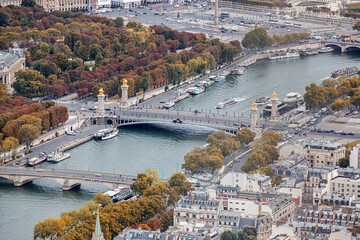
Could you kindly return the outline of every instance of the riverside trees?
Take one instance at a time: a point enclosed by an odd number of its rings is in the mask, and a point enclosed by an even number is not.
[[[346,105],[352,104],[356,106],[360,106],[360,88],[359,90],[360,82],[360,77],[356,76],[346,79],[346,76],[343,76],[337,79],[328,80],[324,80],[320,86],[316,85],[315,83],[311,83],[310,85],[305,87],[306,93],[304,94],[304,98],[305,104],[308,109],[318,109],[325,106],[327,104],[331,103],[330,107],[336,111],[342,110]]]
[[[267,33],[266,29],[265,29],[261,27],[258,27],[253,30],[249,31],[245,36],[242,41],[242,45],[246,48],[254,49],[267,47],[272,45],[276,43],[284,43],[297,42],[301,40],[307,39],[311,36],[307,33],[290,33],[283,36],[277,35],[272,36],[274,37],[270,37]]]
[[[80,98],[89,93],[96,94],[97,89],[102,87],[107,95],[112,96],[119,94],[119,85],[125,77],[128,81],[130,96],[151,89],[170,84],[177,84],[184,81],[187,77],[205,73],[209,69],[214,69],[217,63],[225,63],[231,61],[236,54],[240,53],[241,46],[239,41],[232,41],[228,44],[222,43],[217,39],[207,41],[204,34],[182,32],[161,26],[146,27],[139,23],[131,21],[124,27],[123,19],[119,17],[113,20],[108,18],[78,13],[56,11],[48,13],[38,6],[28,7],[9,6],[4,8],[0,11],[0,26],[0,30],[2,34],[0,38],[0,49],[6,49],[15,41],[25,48],[26,64],[31,70],[26,70],[26,76],[22,73],[18,75],[19,81],[13,86],[19,94],[29,97],[40,96],[44,94],[51,94],[58,98],[68,92],[77,92]],[[177,54],[177,50],[183,50]],[[142,82],[145,78],[147,83]]]
[[[66,240],[81,239],[91,239],[91,235],[95,228],[95,214],[97,209],[99,209],[101,226],[105,239],[112,239],[125,228],[132,226],[155,230],[159,228],[164,232],[172,223],[173,215],[171,211],[165,211],[171,202],[172,206],[180,197],[186,195],[188,191],[192,190],[191,183],[187,182],[184,175],[180,173],[173,174],[168,182],[158,182],[154,181],[151,185],[148,184],[146,189],[142,192],[144,197],[134,200],[130,200],[117,203],[110,202],[110,198],[100,193],[95,196],[93,200],[89,202],[78,211],[77,210],[62,213],[60,218],[49,218],[38,223],[34,228],[34,239],[54,238]],[[143,174],[152,179],[157,179],[157,172],[149,169]],[[139,177],[133,186],[138,185],[137,182],[141,182],[145,179]],[[172,197],[172,201],[168,200]]]

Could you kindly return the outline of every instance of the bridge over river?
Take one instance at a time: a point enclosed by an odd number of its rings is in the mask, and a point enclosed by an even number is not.
[[[10,180],[14,182],[14,186],[21,186],[31,182],[35,179],[42,178],[52,180],[62,185],[62,190],[69,190],[75,187],[80,186],[82,182],[95,182],[106,186],[112,189],[123,186],[124,187],[128,187],[136,180],[136,176],[114,174],[98,172],[75,170],[60,169],[38,168],[10,167],[1,166],[0,169],[0,177]]]
[[[90,120],[92,124],[116,124],[120,126],[149,123],[172,123],[202,126],[225,131],[232,133],[236,133],[241,126],[245,126],[249,127],[251,122],[250,116],[247,118],[235,113],[227,114],[227,111],[224,115],[219,114],[216,110],[212,111],[204,112],[195,111],[191,112],[170,110],[154,109],[143,109],[134,108],[130,109],[123,109],[114,112],[114,115],[108,115],[104,117],[92,117]],[[276,123],[269,122],[264,119],[259,119],[259,124],[275,125]]]

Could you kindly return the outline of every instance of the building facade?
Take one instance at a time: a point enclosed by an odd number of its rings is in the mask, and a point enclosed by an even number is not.
[[[22,50],[16,45],[18,44],[14,44],[14,48],[9,51],[11,52],[1,52],[0,50],[0,83],[6,84],[8,91],[11,91],[12,87],[11,89],[12,84],[16,81],[15,73],[20,70],[25,70],[25,57]]]
[[[45,8],[43,9],[48,12],[57,11],[87,11],[91,12],[97,10],[101,8],[110,8],[111,6],[111,0],[36,0],[36,3],[41,6]]]
[[[354,146],[350,153],[349,160],[349,166],[353,168],[358,169],[360,168],[360,160],[359,162],[360,156],[360,144],[356,144],[358,145]]]
[[[345,177],[340,176],[335,178],[330,181],[331,183],[330,185],[331,189],[330,193],[348,195],[354,195],[356,201],[360,200],[360,176],[346,177]]]
[[[11,5],[16,6],[20,6],[22,1],[20,0],[1,0],[0,2],[0,6],[3,7],[9,6]]]
[[[270,177],[256,173],[257,174],[249,174],[241,172],[228,172],[222,179],[220,184],[224,186],[229,186],[236,187],[240,188],[241,191],[258,192],[263,192],[270,191],[272,186]]]

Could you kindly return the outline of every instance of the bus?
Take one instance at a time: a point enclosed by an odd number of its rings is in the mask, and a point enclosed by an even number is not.
[[[229,18],[230,16],[230,14],[226,13],[221,13],[220,16],[222,18]]]

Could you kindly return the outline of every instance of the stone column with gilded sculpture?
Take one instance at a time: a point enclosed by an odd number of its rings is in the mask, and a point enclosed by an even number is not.
[[[105,110],[104,106],[105,100],[105,96],[102,88],[99,89],[99,94],[97,95],[98,101],[98,105],[96,113],[98,116],[103,117],[105,114]]]
[[[255,102],[252,102],[251,117],[251,121],[250,128],[253,132],[254,131],[258,128],[258,111],[257,106]]]
[[[126,106],[128,101],[128,90],[129,86],[127,85],[127,81],[125,78],[123,81],[123,85],[121,87],[122,94],[121,97],[121,104]]]
[[[280,115],[278,109],[278,100],[275,92],[273,90],[272,94],[271,105],[272,105],[271,110],[271,120],[277,121],[278,120],[279,120]]]

